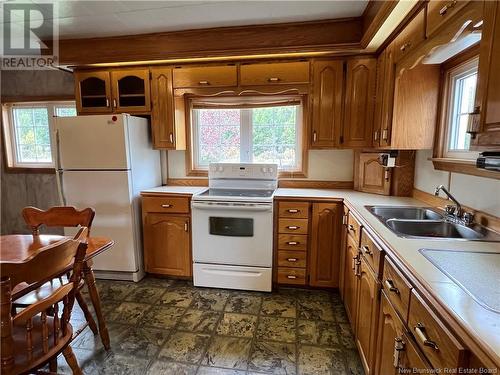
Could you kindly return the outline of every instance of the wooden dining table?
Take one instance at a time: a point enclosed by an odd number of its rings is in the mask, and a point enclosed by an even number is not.
[[[23,263],[40,250],[47,246],[70,239],[71,237],[56,235],[32,235],[14,234],[0,236],[0,263]],[[96,236],[88,238],[85,258],[83,267],[84,279],[97,316],[99,331],[104,347],[108,350],[110,346],[109,334],[106,326],[104,317],[101,311],[101,302],[95,282],[95,277],[91,265],[94,257],[111,248],[115,244],[111,238]],[[30,292],[45,282],[41,280],[39,285],[26,285],[16,288],[12,292],[12,299],[13,301]],[[67,269],[60,275],[55,275],[55,277],[62,276],[72,269],[72,265],[69,265]]]

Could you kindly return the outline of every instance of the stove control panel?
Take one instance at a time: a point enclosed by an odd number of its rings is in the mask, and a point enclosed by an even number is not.
[[[211,163],[209,166],[209,179],[242,179],[265,180],[277,180],[278,170],[277,164],[264,164],[242,163]]]

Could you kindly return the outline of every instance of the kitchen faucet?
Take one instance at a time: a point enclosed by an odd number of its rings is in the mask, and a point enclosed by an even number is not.
[[[445,209],[448,219],[452,219],[452,221],[456,221],[470,226],[473,222],[474,214],[469,212],[464,211],[461,205],[458,201],[443,185],[439,185],[435,190],[434,195],[439,196],[440,191],[443,191],[447,198],[451,200],[456,206],[450,205],[446,205]]]

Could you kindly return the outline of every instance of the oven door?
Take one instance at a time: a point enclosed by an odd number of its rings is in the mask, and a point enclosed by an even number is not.
[[[205,263],[249,266],[272,267],[273,203],[218,202],[206,202],[192,201],[192,229],[193,259],[195,263]]]

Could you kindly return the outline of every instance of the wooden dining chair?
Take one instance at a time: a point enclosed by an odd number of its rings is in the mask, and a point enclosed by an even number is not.
[[[44,366],[49,362],[51,372],[57,372],[57,356],[62,352],[74,374],[82,374],[75,356],[69,344],[72,340],[73,330],[70,322],[75,296],[82,274],[83,260],[85,256],[87,244],[82,240],[87,234],[87,228],[80,228],[77,239],[64,239],[38,250],[34,255],[24,262],[11,263],[5,262],[0,264],[0,271],[2,276],[0,280],[1,350],[0,357],[1,373],[6,375],[30,373]],[[48,296],[25,308],[16,315],[12,315],[11,302],[12,291],[15,286],[24,282],[30,284],[55,278],[66,271],[68,267],[72,268],[72,277],[66,284],[61,285]]]
[[[22,214],[25,221],[32,231],[33,235],[39,235],[41,225],[48,227],[87,227],[87,237],[90,232],[92,223],[96,212],[91,208],[86,208],[79,211],[75,207],[69,206],[61,206],[53,207],[45,211],[32,206],[23,208]],[[13,304],[14,308],[28,306],[49,295],[64,282],[65,276],[59,279],[55,279],[42,285],[33,291],[16,300]],[[83,278],[76,294],[76,299],[84,314],[86,320],[90,328],[94,334],[98,333],[97,325],[80,291],[84,284]],[[103,314],[100,310],[100,305],[93,304],[97,314]]]

